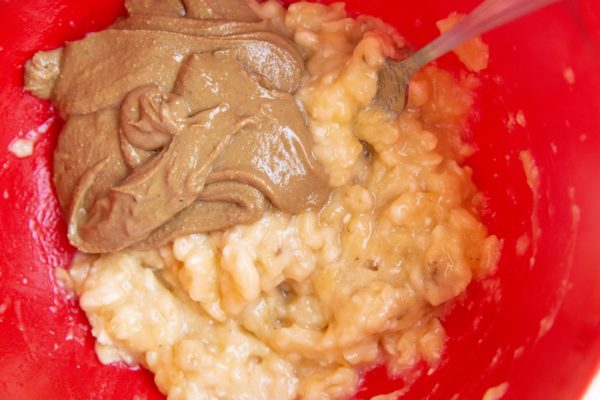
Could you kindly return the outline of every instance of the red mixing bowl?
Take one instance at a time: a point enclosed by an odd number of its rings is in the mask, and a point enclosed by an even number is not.
[[[472,284],[443,320],[449,336],[442,364],[430,374],[424,365],[417,370],[423,373],[409,386],[406,380],[388,378],[382,367],[369,372],[356,398],[369,399],[372,395],[408,388],[403,399],[481,399],[488,388],[508,383],[505,399],[579,399],[598,368],[600,351],[600,4],[597,0],[564,1],[484,36],[491,49],[490,68],[483,73],[476,103],[465,137],[479,149],[467,162],[474,168],[474,179],[489,201],[481,216],[491,231],[505,241],[497,275]],[[101,365],[96,358],[89,326],[75,299],[67,297],[57,285],[53,269],[68,266],[75,249],[69,245],[51,182],[52,154],[62,122],[48,103],[22,91],[23,63],[38,50],[55,48],[88,32],[103,29],[124,12],[122,0],[85,1],[77,0],[2,0],[0,8],[0,400],[45,398],[49,400],[162,399],[148,372]],[[479,2],[468,0],[347,0],[347,8],[352,14],[365,13],[379,16],[398,28],[416,48],[437,35],[434,22],[452,11],[468,12]],[[539,171],[539,190],[532,195],[519,155],[522,150],[529,150]],[[39,135],[32,157],[18,158],[7,149],[15,137]],[[538,225],[541,233],[527,248],[521,238]],[[458,73],[461,67],[451,54],[439,63]],[[37,129],[49,121],[49,130]]]

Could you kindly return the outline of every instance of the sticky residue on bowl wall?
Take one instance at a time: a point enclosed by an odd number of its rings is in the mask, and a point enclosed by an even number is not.
[[[574,70],[570,67],[568,67],[563,70],[563,76],[565,80],[569,85],[573,85],[575,82],[575,75]]]
[[[371,398],[370,400],[396,400],[400,399],[400,397],[406,393],[406,389],[402,389],[386,394],[378,395]]]
[[[6,297],[2,303],[0,303],[0,323],[2,323],[4,319],[4,314],[7,310],[10,304],[10,299],[7,298]]]
[[[573,286],[569,279],[570,272],[573,265],[573,258],[578,229],[581,216],[581,211],[575,200],[575,188],[569,187],[567,192],[570,204],[571,224],[568,239],[564,246],[567,248],[567,256],[566,263],[567,267],[565,276],[561,281],[558,289],[556,292],[556,300],[554,304],[550,309],[546,316],[539,321],[539,329],[537,337],[538,340],[544,336],[553,326],[564,299],[567,293]]]
[[[539,241],[542,234],[540,219],[539,214],[541,210],[540,205],[541,196],[540,185],[540,172],[530,151],[526,150],[519,153],[519,157],[523,167],[527,182],[532,194],[533,200],[531,215],[531,241],[527,234],[523,234],[517,239],[516,246],[516,254],[523,256],[531,244],[532,247],[532,254],[529,262],[530,268],[534,267],[539,248]],[[557,315],[562,305],[565,296],[572,286],[569,280],[569,276],[573,261],[574,247],[576,242],[578,226],[580,219],[580,209],[575,200],[575,189],[569,186],[567,195],[570,203],[571,225],[569,231],[568,239],[564,246],[567,247],[567,267],[565,276],[563,277],[557,290],[555,300],[549,311],[539,322],[539,330],[537,336],[537,340],[543,337],[553,326]]]
[[[522,256],[525,255],[530,246],[531,242],[531,240],[528,234],[524,233],[517,239],[515,248],[516,247],[515,251],[518,256]]]
[[[521,161],[527,181],[527,183],[532,193],[533,203],[531,214],[532,254],[530,260],[530,267],[534,266],[538,250],[539,240],[541,236],[541,230],[539,218],[540,188],[540,177],[539,170],[529,150],[519,152],[519,158]]]
[[[525,118],[524,112],[521,110],[519,110],[515,113],[508,113],[508,118],[505,122],[506,128],[507,128],[509,132],[513,132],[517,126],[517,125],[523,128],[527,127],[527,122]]]
[[[33,148],[34,144],[33,140],[25,138],[16,138],[9,144],[9,151],[19,158],[24,158],[33,155]]]
[[[485,393],[482,399],[483,400],[498,400],[502,399],[508,389],[508,384],[509,383],[505,382],[493,387],[489,388]]]
[[[19,135],[10,142],[9,147],[9,151],[19,158],[25,158],[31,156],[33,153],[35,144],[40,137],[42,135],[46,133],[53,122],[55,117],[51,117],[42,124],[36,128],[30,130],[23,136]]]

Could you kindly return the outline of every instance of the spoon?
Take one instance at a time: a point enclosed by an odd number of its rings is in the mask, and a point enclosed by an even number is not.
[[[388,60],[379,71],[378,90],[373,103],[386,109],[400,113],[406,108],[409,84],[413,75],[428,63],[440,57],[468,40],[552,3],[559,0],[484,0],[480,5],[452,28],[409,57],[401,61]]]

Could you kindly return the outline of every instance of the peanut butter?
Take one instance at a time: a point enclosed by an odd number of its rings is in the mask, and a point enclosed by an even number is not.
[[[93,253],[111,252],[126,248],[149,248],[164,244],[183,234],[220,230],[234,225],[255,222],[272,205],[291,214],[319,207],[327,200],[329,191],[324,174],[312,153],[312,144],[302,112],[298,109],[293,95],[299,86],[303,68],[303,60],[295,45],[272,30],[267,23],[261,22],[243,0],[192,0],[186,1],[128,0],[126,4],[129,15],[107,29],[66,45],[62,50],[38,53],[26,67],[26,87],[38,96],[50,98],[67,119],[54,155],[54,181],[61,206],[67,219],[69,240],[81,251]]]

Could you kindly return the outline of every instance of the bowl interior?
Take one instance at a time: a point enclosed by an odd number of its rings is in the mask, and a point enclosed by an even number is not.
[[[477,91],[477,104],[464,136],[479,149],[467,162],[474,169],[474,179],[488,200],[481,214],[490,231],[504,240],[502,256],[497,275],[472,284],[443,320],[449,337],[443,363],[433,372],[422,365],[409,377],[391,379],[381,367],[369,372],[356,398],[363,399],[405,388],[407,399],[481,398],[488,388],[508,382],[506,398],[559,399],[579,397],[595,372],[600,358],[600,253],[596,238],[600,231],[600,180],[595,176],[600,166],[600,98],[600,5],[594,0],[564,1],[484,36],[491,49],[490,67],[481,75],[482,85]],[[161,399],[149,373],[99,364],[92,349],[94,341],[84,315],[57,285],[53,270],[67,267],[73,254],[51,184],[52,154],[62,122],[47,102],[41,101],[22,91],[23,64],[35,51],[54,48],[107,26],[124,11],[122,1],[82,2],[75,0],[11,0],[0,3],[0,190],[0,355],[0,396],[11,398],[84,399]],[[474,0],[413,2],[390,0],[347,0],[347,8],[352,14],[363,13],[381,16],[418,48],[436,35],[435,22],[452,11],[467,12],[479,2]],[[7,150],[12,139],[38,133],[33,157],[19,159]],[[438,62],[458,75],[463,69],[451,54]],[[521,154],[530,154],[535,164],[526,175]],[[539,186],[532,192],[532,172],[539,171]]]

